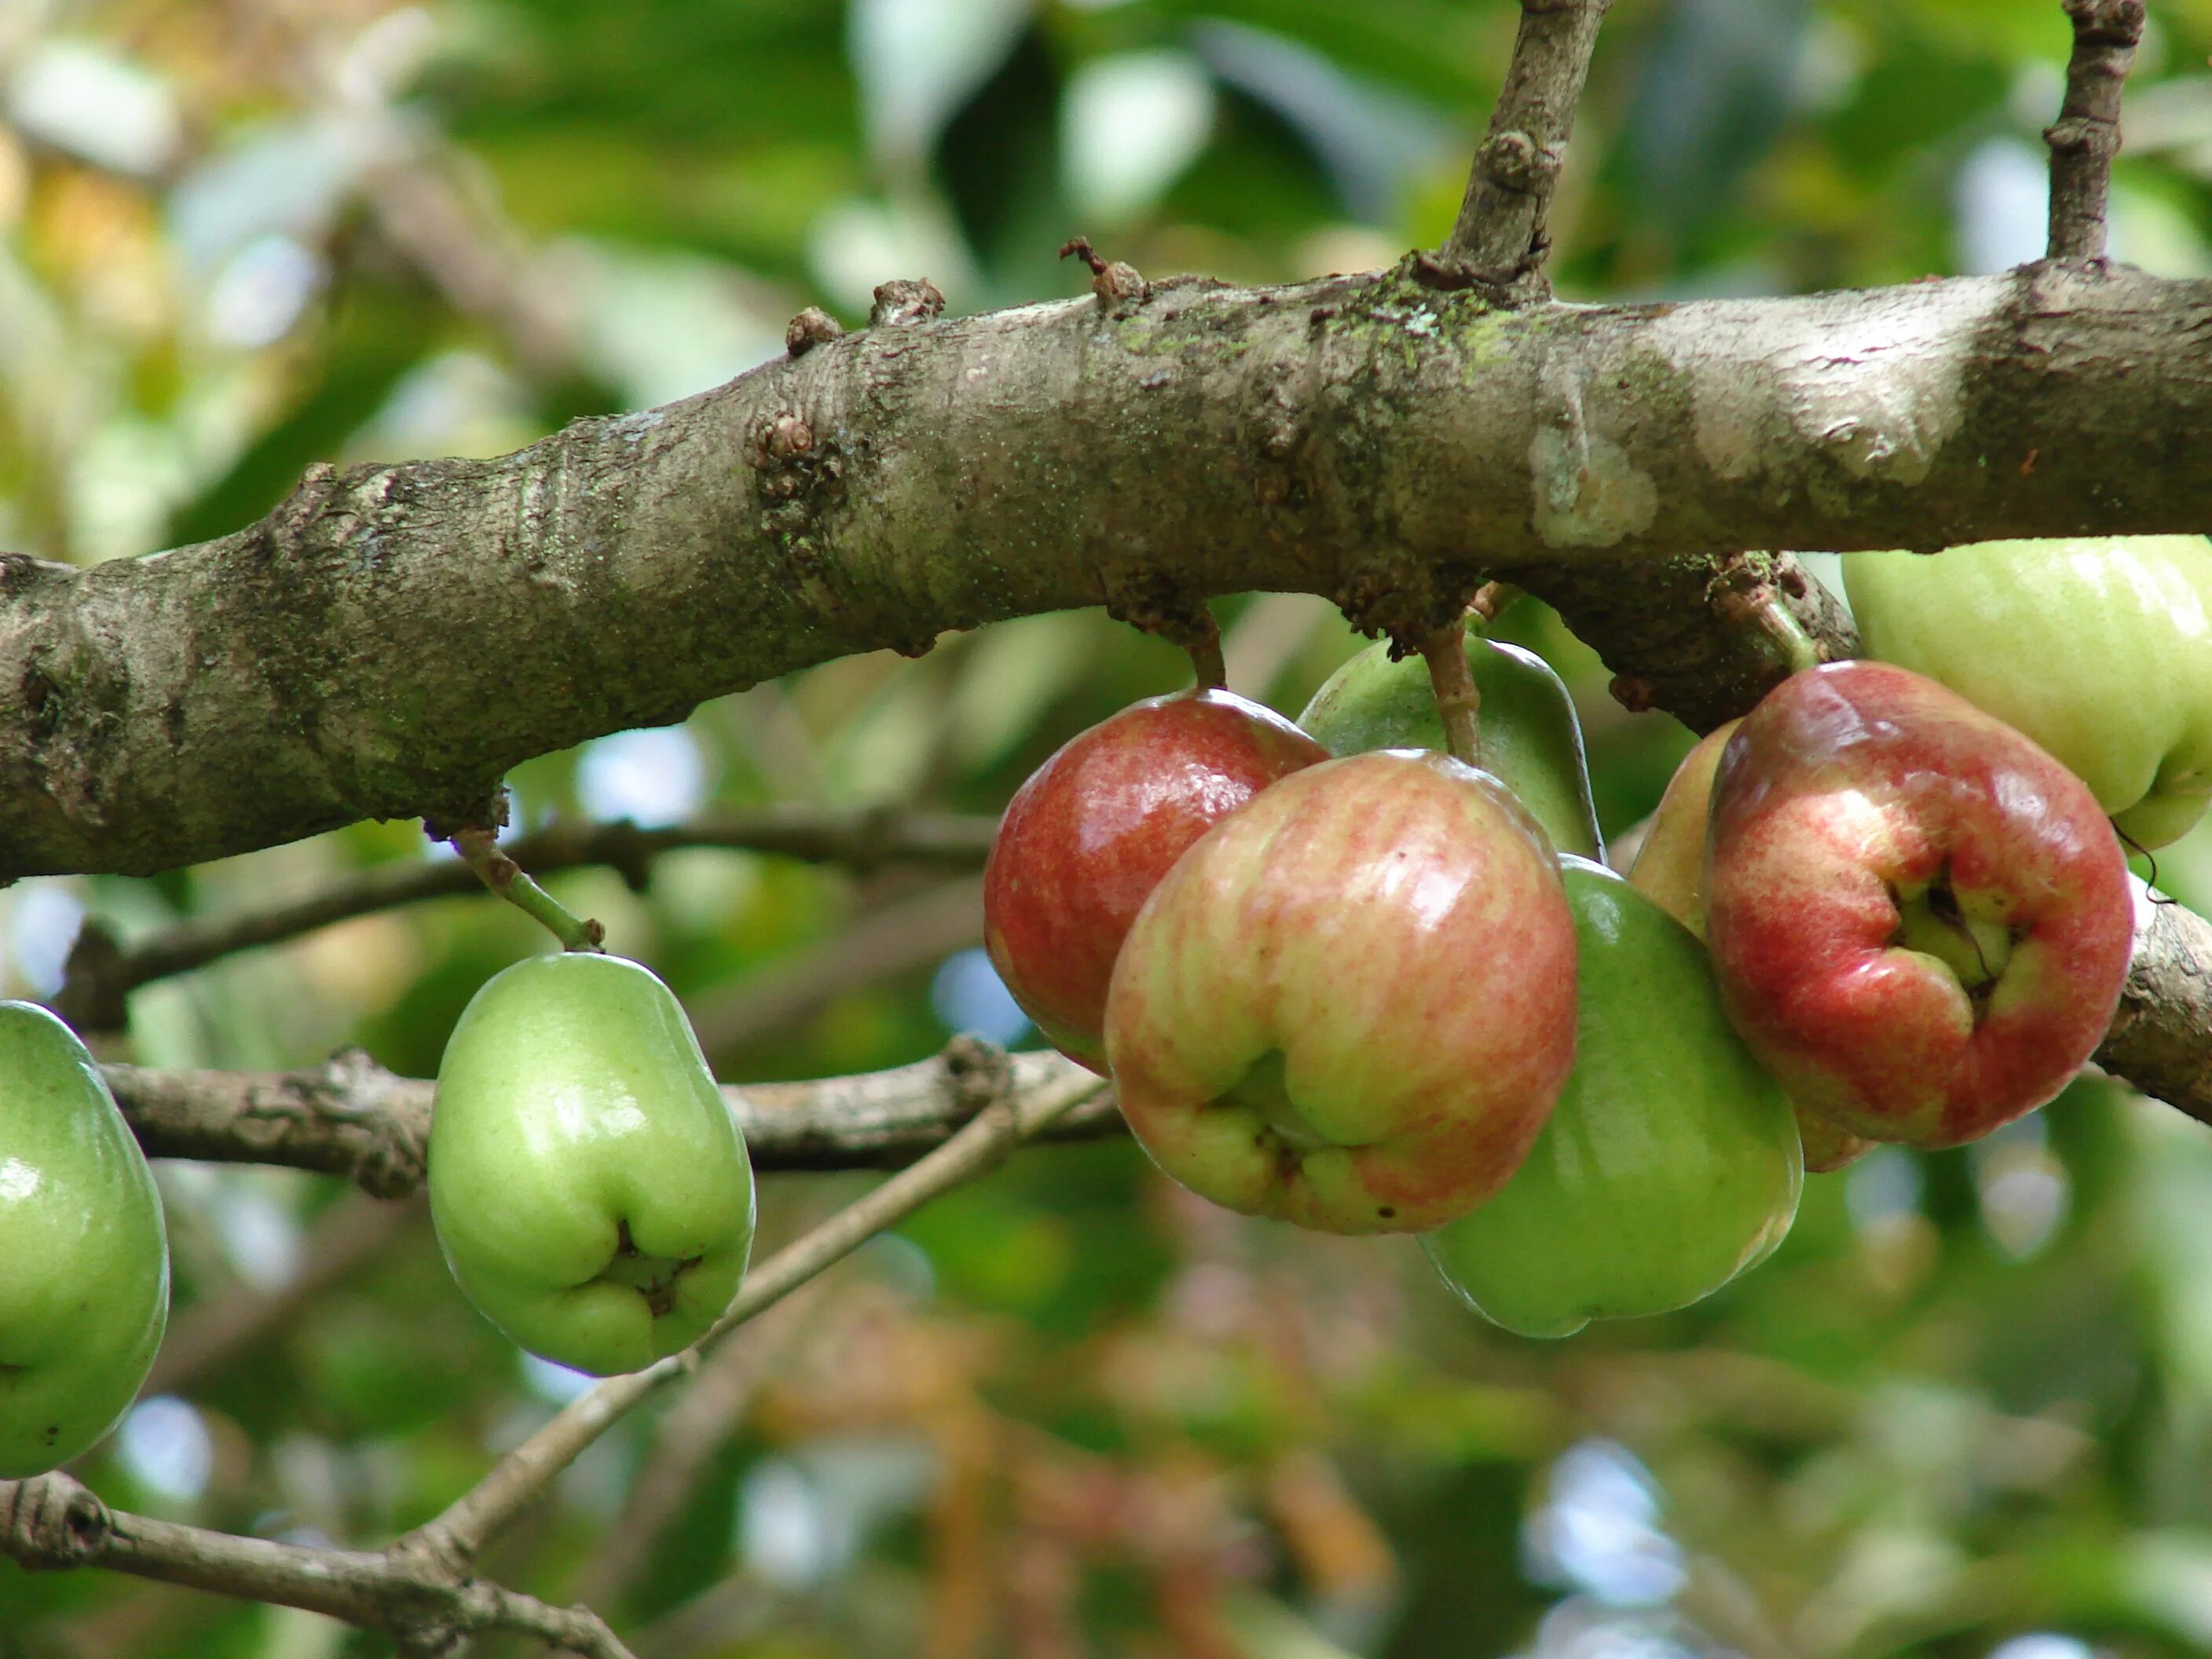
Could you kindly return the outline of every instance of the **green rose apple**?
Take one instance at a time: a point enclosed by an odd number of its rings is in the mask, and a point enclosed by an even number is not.
[[[147,1375],[164,1332],[168,1306],[168,1260],[162,1206],[143,1157],[89,1053],[64,1024],[40,1006],[0,1001],[0,1479],[26,1479],[65,1464],[101,1440],[129,1407]]]
[[[493,1324],[531,1352],[596,1376],[636,1370],[697,1340],[733,1298],[747,1264],[755,1220],[751,1170],[734,1121],[675,996],[645,967],[617,957],[581,952],[530,958],[496,975],[474,996],[449,1040],[440,1069],[429,1149],[428,1188],[440,1245],[460,1288]]]
[[[1421,1241],[1447,1284],[1480,1313],[1524,1336],[1564,1337],[1595,1318],[1649,1315],[1681,1308],[1710,1294],[1767,1255],[1790,1230],[1802,1186],[1798,1133],[1789,1100],[1730,1028],[1703,949],[1690,933],[1626,881],[1590,861],[1565,858],[1562,872],[1575,923],[1580,986],[1575,1065],[1549,1121],[1518,1170],[1489,1201]]]
[[[1469,630],[1465,651],[1480,698],[1479,722],[1483,769],[1504,783],[1539,821],[1559,852],[1602,860],[1603,851],[1589,785],[1581,730],[1570,693],[1555,672],[1540,657],[1520,647],[1486,641]],[[1443,750],[1447,746],[1426,664],[1417,655],[1393,662],[1388,644],[1377,644],[1347,660],[1316,693],[1297,723],[1336,757],[1394,747]]]
[[[2082,779],[2123,834],[2145,849],[2166,845],[2189,830],[2212,800],[2212,543],[2200,535],[1995,542],[1954,547],[1932,557],[1905,553],[1854,554],[1844,561],[1845,581],[1867,654],[1935,679],[2027,736]]]

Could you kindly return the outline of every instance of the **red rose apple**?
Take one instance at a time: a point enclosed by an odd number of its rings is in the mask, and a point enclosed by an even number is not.
[[[1211,827],[1281,776],[1328,758],[1328,750],[1273,711],[1222,690],[1200,690],[1143,701],[1078,735],[1048,759],[1014,796],[997,833],[985,872],[984,912],[988,953],[1008,989],[1045,1037],[1064,1054],[1094,1070],[1104,1070],[1103,1020],[1109,983],[1123,939],[1144,901],[1185,850]]]
[[[1146,1150],[1168,1175],[1224,1206],[1335,1232],[1426,1231],[1472,1210],[1514,1173],[1547,1118],[1572,1065],[1577,1016],[1575,932],[1555,854],[1537,823],[1495,779],[1438,753],[1382,750],[1314,766],[1279,782],[1200,838],[1159,884],[1132,927],[1111,982],[1106,1039],[1124,1114]]]
[[[1847,661],[1800,673],[1769,694],[1729,741],[1714,783],[1706,882],[1709,943],[1729,1012],[1741,1034],[1798,1102],[1852,1134],[1933,1148],[1969,1142],[2052,1098],[2098,1046],[2112,1019],[2132,949],[2132,907],[2122,850],[2089,788],[2023,735],[1933,681],[1885,664]]]

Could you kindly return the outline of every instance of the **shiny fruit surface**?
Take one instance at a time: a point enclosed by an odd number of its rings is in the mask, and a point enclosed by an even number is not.
[[[89,1053],[64,1024],[43,1007],[0,1001],[0,1479],[21,1480],[55,1468],[95,1445],[128,1409],[151,1366],[168,1316],[169,1263],[161,1202],[142,1152]]]
[[[1108,1009],[1109,1049],[1124,1113],[1146,1150],[1169,1176],[1226,1207],[1335,1232],[1424,1231],[1466,1212],[1504,1183],[1540,1127],[1572,1062],[1575,1018],[1575,938],[1556,857],[1540,828],[1497,780],[1437,753],[1386,750],[1298,771],[1210,830],[1175,866],[1139,913],[1116,969]]]
[[[1224,691],[1199,690],[1143,701],[1078,735],[1049,757],[1016,793],[1001,822],[986,867],[984,896],[986,943],[992,962],[1015,1000],[1055,1048],[1095,1070],[1104,1069],[1103,1019],[1109,986],[1121,945],[1145,899],[1186,849],[1210,828],[1279,778],[1328,758],[1328,751],[1274,711]]]
[[[1465,652],[1479,694],[1482,769],[1496,776],[1530,810],[1561,853],[1601,860],[1602,848],[1592,798],[1579,722],[1568,689],[1543,658],[1517,647],[1489,641],[1469,631]],[[1387,644],[1376,644],[1349,659],[1318,690],[1300,717],[1299,725],[1336,757],[1389,748],[1447,749],[1426,664],[1417,655],[1393,662]]]
[[[1706,891],[1709,947],[1735,1026],[1798,1103],[1855,1134],[1933,1148],[1969,1142],[2056,1096],[2098,1045],[2111,1022],[2132,950],[2133,908],[2121,848],[2087,786],[2025,737],[1936,683],[1887,664],[1832,663],[1793,677],[1761,702],[1727,744],[1714,786]]]
[[[532,1353],[597,1376],[636,1370],[696,1340],[734,1297],[747,1263],[755,1219],[751,1171],[735,1123],[676,998],[648,969],[617,957],[575,952],[527,958],[492,977],[469,1004],[447,1044],[439,1073],[429,1150],[428,1189],[441,1248],[462,1291],[494,1325]]]
[[[1656,903],[1604,867],[1569,857],[1562,871],[1576,925],[1580,984],[1576,1063],[1549,1120],[1518,1170],[1491,1200],[1421,1241],[1447,1284],[1479,1312],[1520,1334],[1557,1338],[1580,1329],[1591,1319],[1665,1313],[1701,1299],[1766,1256],[1789,1231],[1802,1187],[1798,1134],[1789,1100],[1729,1026],[1700,944]]]
[[[1868,654],[1935,678],[2028,736],[2086,781],[2105,811],[2137,846],[2152,849],[2176,840],[2201,817],[2212,799],[2212,541],[2193,535],[1990,542],[1955,547],[1929,557],[1905,552],[1855,554],[1844,560],[1845,584]]]

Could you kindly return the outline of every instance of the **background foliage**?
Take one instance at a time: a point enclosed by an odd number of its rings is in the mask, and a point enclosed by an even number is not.
[[[1033,1152],[872,1247],[770,1330],[760,1389],[725,1366],[726,1412],[671,1404],[597,1446],[490,1567],[555,1600],[591,1593],[654,1659],[865,1656],[1562,1656],[2185,1655],[2212,1646],[2212,1147],[2203,1129],[2095,1079],[1981,1147],[1924,1158],[1891,1150],[1809,1186],[1796,1233],[1767,1267],[1696,1310],[1537,1345],[1488,1329],[1451,1302],[1409,1243],[1328,1240],[1234,1219],[1167,1188],[1128,1144]],[[875,282],[926,273],[964,311],[1081,290],[1053,252],[1077,230],[1143,270],[1269,281],[1379,264],[1446,230],[1518,8],[1440,0],[11,0],[0,9],[0,545],[87,563],[229,530],[266,509],[309,461],[501,451],[586,412],[654,404],[714,384],[781,349],[783,319],[807,302],[860,322]],[[1601,50],[1555,230],[1568,297],[1780,292],[2002,267],[2042,249],[2041,125],[2055,112],[2068,33],[2057,6],[2003,0],[1621,0]],[[157,1389],[85,1472],[112,1503],[257,1534],[372,1543],[426,1517],[575,1386],[507,1348],[447,1282],[423,1217],[278,1172],[166,1165],[179,1306]],[[1086,612],[945,639],[927,659],[854,658],[520,769],[519,815],[675,819],[706,805],[788,799],[992,810],[1066,735],[1186,674],[1176,653]],[[706,851],[664,859],[643,893],[588,872],[556,888],[675,984],[726,1079],[823,1075],[920,1058],[961,1026],[1023,1038],[980,953],[973,890]],[[534,942],[520,916],[478,900],[365,919],[140,992],[122,1055],[163,1066],[290,1066],[357,1041],[398,1071],[427,1075],[466,996]],[[0,1563],[0,1655],[293,1659],[380,1650],[319,1619],[95,1575],[33,1578]],[[346,867],[429,855],[415,825],[386,823],[148,882],[30,881],[0,895],[8,994],[46,994],[88,911],[125,935],[314,888]],[[2212,273],[2212,0],[2161,0],[2130,92],[2115,251],[2164,274]],[[1648,811],[1687,734],[1612,704],[1599,664],[1526,601],[1506,621],[1574,684],[1609,833]],[[1320,601],[1260,595],[1224,608],[1233,684],[1291,712],[1358,641]],[[765,1192],[764,1240],[786,1237],[862,1178],[780,1177]],[[2212,850],[2201,837],[2165,862],[2172,890],[2212,902]],[[681,1496],[665,1533],[646,1543],[642,1469]]]

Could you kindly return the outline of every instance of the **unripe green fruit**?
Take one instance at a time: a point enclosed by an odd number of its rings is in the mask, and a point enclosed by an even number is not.
[[[1482,768],[1502,781],[1536,818],[1559,852],[1601,860],[1603,850],[1592,799],[1581,731],[1570,692],[1555,672],[1540,657],[1520,647],[1486,641],[1470,630],[1466,638],[1466,656],[1480,699],[1479,720]],[[1337,757],[1379,749],[1414,748],[1441,751],[1448,747],[1426,664],[1418,654],[1392,662],[1388,644],[1376,644],[1348,660],[1316,692],[1297,723]]]
[[[1952,548],[1931,557],[1901,552],[1853,554],[1844,560],[1845,583],[1867,654],[1935,679],[2030,738],[2084,781],[2122,833],[2143,849],[2164,846],[2187,832],[2212,802],[2212,544],[2201,535],[1989,542]]]
[[[674,994],[645,967],[615,957],[575,952],[530,958],[498,974],[476,994],[451,1036],[441,1066],[429,1148],[428,1183],[434,1224],[447,1261],[465,1295],[492,1323],[532,1353],[597,1376],[637,1370],[696,1340],[733,1298],[746,1267],[755,1221],[751,1170],[736,1125]]]
[[[23,1479],[55,1468],[96,1444],[129,1407],[149,1370],[164,1331],[168,1308],[168,1257],[161,1203],[141,1151],[89,1053],[64,1024],[40,1006],[0,1001],[0,1478]]]
[[[1570,857],[1561,866],[1577,932],[1579,997],[1575,1064],[1550,1119],[1515,1175],[1482,1206],[1424,1237],[1422,1244],[1448,1285],[1480,1313],[1524,1336],[1565,1337],[1595,1318],[1643,1316],[1679,1309],[1710,1294],[1772,1252],[1793,1222],[1802,1182],[1798,1134],[1789,1099],[1731,1029],[1698,939],[1644,895],[1603,867]]]

